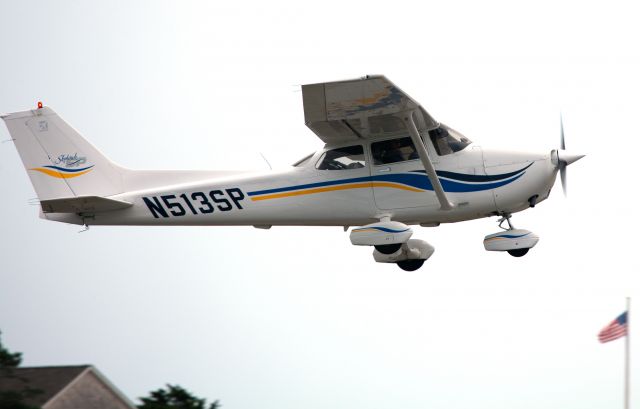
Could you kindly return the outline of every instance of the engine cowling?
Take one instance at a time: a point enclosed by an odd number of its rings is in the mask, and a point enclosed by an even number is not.
[[[539,240],[539,236],[526,229],[513,229],[511,230],[507,230],[485,236],[483,243],[486,251],[504,251],[533,248]]]
[[[370,224],[352,229],[350,236],[351,243],[354,245],[365,246],[382,246],[405,243],[409,240],[413,233],[412,229],[403,223],[392,221],[384,221]]]

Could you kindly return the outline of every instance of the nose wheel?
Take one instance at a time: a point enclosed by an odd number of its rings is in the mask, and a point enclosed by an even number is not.
[[[507,250],[508,254],[509,254],[514,257],[521,257],[527,254],[529,250],[529,248],[519,248],[521,249]]]
[[[510,231],[515,230],[510,220],[512,216],[511,214],[505,214],[499,221],[499,227],[506,231]],[[517,248],[515,249],[506,250],[508,254],[514,257],[522,257],[528,253],[529,248]],[[508,225],[508,229],[502,226],[506,221]]]
[[[537,244],[539,237],[530,231],[523,229],[515,229],[511,222],[511,214],[504,213],[499,221],[499,226],[502,230],[501,232],[487,235],[484,240],[484,246],[486,251],[503,251],[514,257],[522,257],[528,253],[529,249],[533,247]],[[505,221],[509,227],[502,227]]]

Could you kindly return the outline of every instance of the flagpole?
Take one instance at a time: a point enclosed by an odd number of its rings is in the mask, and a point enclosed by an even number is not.
[[[627,305],[626,316],[627,314],[626,322],[627,328],[625,340],[625,405],[625,409],[630,409],[630,316],[630,312],[631,302],[630,297],[626,297]]]

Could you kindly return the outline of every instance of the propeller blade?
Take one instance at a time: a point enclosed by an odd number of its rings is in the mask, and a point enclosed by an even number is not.
[[[563,150],[565,150],[565,142],[563,125],[562,114],[560,118],[561,122],[561,137],[560,148]]]
[[[561,182],[564,195],[567,196],[567,166],[580,159],[586,155],[568,153],[566,150],[565,141],[563,121],[562,115],[560,115],[560,124],[561,128],[560,143],[560,149],[554,150],[555,154],[555,161],[553,162],[560,173]]]

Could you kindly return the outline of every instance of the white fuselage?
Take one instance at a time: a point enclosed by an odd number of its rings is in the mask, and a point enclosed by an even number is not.
[[[557,170],[550,158],[551,152],[541,154],[486,150],[473,144],[458,152],[439,157],[430,142],[425,143],[447,196],[454,206],[452,210],[442,211],[419,158],[385,165],[375,165],[371,157],[371,142],[363,141],[366,165],[355,169],[319,170],[316,166],[324,153],[341,145],[328,145],[302,164],[283,171],[255,172],[160,172],[128,171],[126,192],[110,198],[133,203],[131,207],[121,210],[84,215],[52,213],[43,215],[48,219],[87,225],[251,225],[259,227],[278,225],[356,226],[378,221],[385,217],[408,224],[437,225],[520,211],[530,207],[530,198],[537,196],[536,203],[546,199],[554,183]]]

